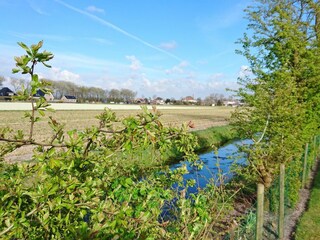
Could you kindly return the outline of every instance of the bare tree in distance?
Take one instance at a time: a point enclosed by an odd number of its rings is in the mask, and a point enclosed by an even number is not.
[[[5,80],[4,76],[0,76],[0,86],[3,86],[3,83]]]

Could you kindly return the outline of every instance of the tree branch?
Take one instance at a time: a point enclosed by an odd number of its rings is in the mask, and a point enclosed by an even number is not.
[[[260,138],[256,143],[257,144],[259,144],[262,140],[265,134],[269,123],[270,115],[269,113],[268,115],[265,127],[264,126],[264,130]]]
[[[18,140],[14,139],[0,138],[0,141],[6,142],[15,143],[23,145],[35,145],[45,147],[68,147],[68,145],[64,144],[58,144],[42,143],[31,140]]]

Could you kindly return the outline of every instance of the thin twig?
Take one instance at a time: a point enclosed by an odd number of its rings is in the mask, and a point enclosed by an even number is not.
[[[64,144],[55,144],[45,143],[41,143],[31,140],[18,140],[14,139],[0,138],[0,141],[15,143],[18,143],[24,145],[35,145],[45,147],[68,147],[68,145]]]
[[[1,236],[5,234],[11,230],[13,228],[14,224],[11,224],[8,228],[1,232],[0,235]]]
[[[32,90],[30,93],[32,109],[31,117],[30,121],[31,121],[30,129],[29,140],[30,141],[32,140],[33,132],[35,120],[35,112],[34,99],[32,95]],[[37,63],[36,60],[33,60],[30,72],[31,77],[31,81],[33,81],[34,71],[35,64]]]

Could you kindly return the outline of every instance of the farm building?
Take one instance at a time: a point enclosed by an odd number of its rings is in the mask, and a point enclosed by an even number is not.
[[[197,103],[197,99],[196,101],[192,96],[188,96],[184,98],[183,97],[182,102],[194,104]]]
[[[136,100],[135,98],[135,103],[138,104],[144,104],[148,103],[148,99],[142,98],[137,98]]]
[[[76,103],[77,102],[77,98],[75,96],[69,95],[64,95],[61,99],[61,101],[71,103]]]
[[[158,97],[154,99],[154,101],[153,99],[151,103],[157,105],[161,105],[165,104],[164,100],[162,99],[164,98]]]
[[[224,106],[228,106],[235,107],[240,106],[240,105],[239,101],[224,101],[223,104]]]
[[[11,98],[15,95],[16,95],[12,90],[7,87],[2,87],[4,88],[0,89],[0,100],[3,100],[8,101],[13,99]]]
[[[38,89],[36,93],[33,97],[36,98],[44,97],[46,100],[47,101],[53,101],[54,99],[54,95],[53,97],[52,93],[46,93],[43,91],[39,89]]]

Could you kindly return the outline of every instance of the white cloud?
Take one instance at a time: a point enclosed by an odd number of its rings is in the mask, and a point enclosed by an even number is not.
[[[206,83],[207,92],[210,93],[226,93],[226,89],[237,89],[238,87],[238,85],[235,79],[229,77],[222,73],[217,73],[212,75],[211,75]]]
[[[160,48],[167,50],[171,50],[176,48],[177,46],[176,42],[174,41],[170,41],[172,42],[165,42],[160,44]]]
[[[173,67],[170,69],[165,70],[166,74],[182,74],[186,73],[186,72],[185,68],[190,65],[189,64],[189,63],[185,61],[180,62],[178,65],[177,65]]]
[[[143,95],[150,96],[167,93],[165,94],[167,95],[170,91],[170,90],[174,89],[177,87],[172,79],[167,79],[151,80],[149,79],[145,76],[143,76],[142,79],[142,84],[140,87],[139,92],[142,92]]]
[[[220,81],[226,76],[222,73],[216,73],[214,74],[213,74],[209,77],[210,81]]]
[[[90,5],[92,6],[88,6],[86,9],[87,11],[95,13],[95,12],[98,13],[104,13],[105,12],[104,9],[96,7],[97,6]]]
[[[137,71],[141,69],[142,68],[142,64],[141,63],[136,57],[132,55],[133,56],[126,56],[126,59],[130,61],[131,62],[130,69],[134,71]]]
[[[101,78],[101,76],[96,79],[93,85],[93,83],[89,84],[98,87],[109,90],[114,89],[120,89],[125,88],[130,89],[134,91],[136,91],[137,87],[137,82],[138,84],[139,80],[136,80],[129,77],[123,76],[113,76],[106,75],[102,76]]]
[[[80,80],[80,75],[67,70],[63,70],[59,68],[55,67],[51,67],[53,68],[47,69],[49,70],[45,73],[42,72],[38,74],[40,78],[47,78],[52,80],[63,81],[67,81],[75,83],[79,85],[81,85],[82,82]]]
[[[54,80],[61,80],[74,82],[79,85],[94,86],[109,90],[113,88],[117,89],[128,88],[138,92],[138,96],[142,96],[151,97],[155,95],[165,98],[169,98],[173,97],[177,99],[190,95],[197,97],[204,97],[214,92],[219,93],[226,94],[225,88],[237,89],[236,79],[237,74],[230,76],[220,72],[210,75],[197,73],[189,70],[190,65],[185,60],[165,72],[162,68],[150,68],[143,66],[137,57],[133,55],[126,56],[126,59],[131,62],[123,63],[109,61],[80,54],[55,52],[55,58],[49,63],[54,68],[48,69],[39,64],[36,71],[42,77]],[[21,55],[21,49],[15,45],[4,45],[0,43],[0,49],[3,54],[0,58],[0,62],[4,76],[11,76],[11,70],[14,66],[13,55]],[[239,69],[241,73],[249,71],[247,66],[243,66]],[[14,76],[20,78],[21,75]]]
[[[247,77],[252,74],[252,72],[249,66],[243,65],[240,67],[239,73],[238,71],[238,76],[239,78],[243,78]]]

